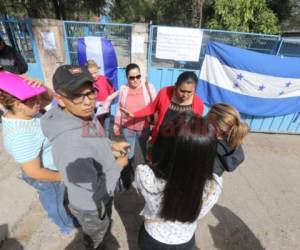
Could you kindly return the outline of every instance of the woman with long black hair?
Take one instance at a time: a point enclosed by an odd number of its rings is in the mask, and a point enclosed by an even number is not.
[[[181,250],[192,249],[195,245],[195,232],[197,225],[197,220],[205,216],[217,201],[221,193],[222,185],[222,178],[213,173],[213,165],[216,154],[216,139],[214,129],[207,121],[192,113],[185,112],[180,114],[175,118],[173,131],[170,135],[169,145],[165,149],[162,157],[159,162],[152,166],[144,165],[139,165],[136,170],[135,181],[145,200],[145,206],[141,213],[145,219],[139,233],[139,245],[142,250],[165,249],[171,250],[172,249]]]

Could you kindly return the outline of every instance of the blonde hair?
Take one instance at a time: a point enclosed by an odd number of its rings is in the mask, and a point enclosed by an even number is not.
[[[220,103],[212,106],[208,113],[208,117],[215,126],[220,136],[227,141],[227,142],[232,150],[242,143],[242,141],[249,132],[249,128],[247,124],[241,121],[240,114],[236,109],[229,105],[224,103]]]
[[[7,110],[12,111],[13,111],[14,104],[18,101],[20,100],[15,97],[3,91],[0,91],[0,104],[2,104]]]
[[[86,64],[85,62],[85,66],[89,69],[92,68],[96,68],[99,69],[99,67],[95,61],[91,59],[89,60],[87,60]]]

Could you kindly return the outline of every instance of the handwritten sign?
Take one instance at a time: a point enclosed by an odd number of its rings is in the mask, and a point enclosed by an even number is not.
[[[180,61],[190,61],[197,62],[199,59],[200,51],[202,42],[203,32],[198,29],[182,28],[162,27],[158,27],[157,30],[156,55],[157,58],[164,59],[168,59]]]

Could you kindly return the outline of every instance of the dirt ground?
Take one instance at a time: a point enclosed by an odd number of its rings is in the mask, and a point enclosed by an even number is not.
[[[233,173],[224,175],[224,185],[222,197],[206,218],[199,222],[196,234],[197,248],[208,250],[212,249],[229,250],[259,250],[263,249],[282,250],[296,250],[300,248],[300,136],[292,135],[250,134],[247,138],[244,145],[247,160]],[[0,183],[0,240],[5,237],[7,238],[0,249],[7,250],[17,250],[21,249],[36,250],[53,250],[70,249],[79,250],[83,249],[80,233],[74,238],[64,238],[60,236],[55,225],[47,219],[39,204],[35,192],[18,178],[19,171],[17,166],[4,151],[1,146]],[[143,200],[133,187],[128,192],[115,196],[111,234],[106,241],[106,249],[110,250],[117,249],[137,249],[137,234],[142,220],[139,214],[143,206]]]

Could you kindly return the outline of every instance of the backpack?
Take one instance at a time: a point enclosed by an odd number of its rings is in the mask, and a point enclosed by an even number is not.
[[[244,160],[245,158],[243,149],[241,145],[237,146],[235,149],[231,150],[225,140],[223,140],[218,142],[217,147],[217,156],[216,156],[213,168],[213,173],[217,174],[218,176],[222,175],[224,171],[231,172],[235,170]]]

